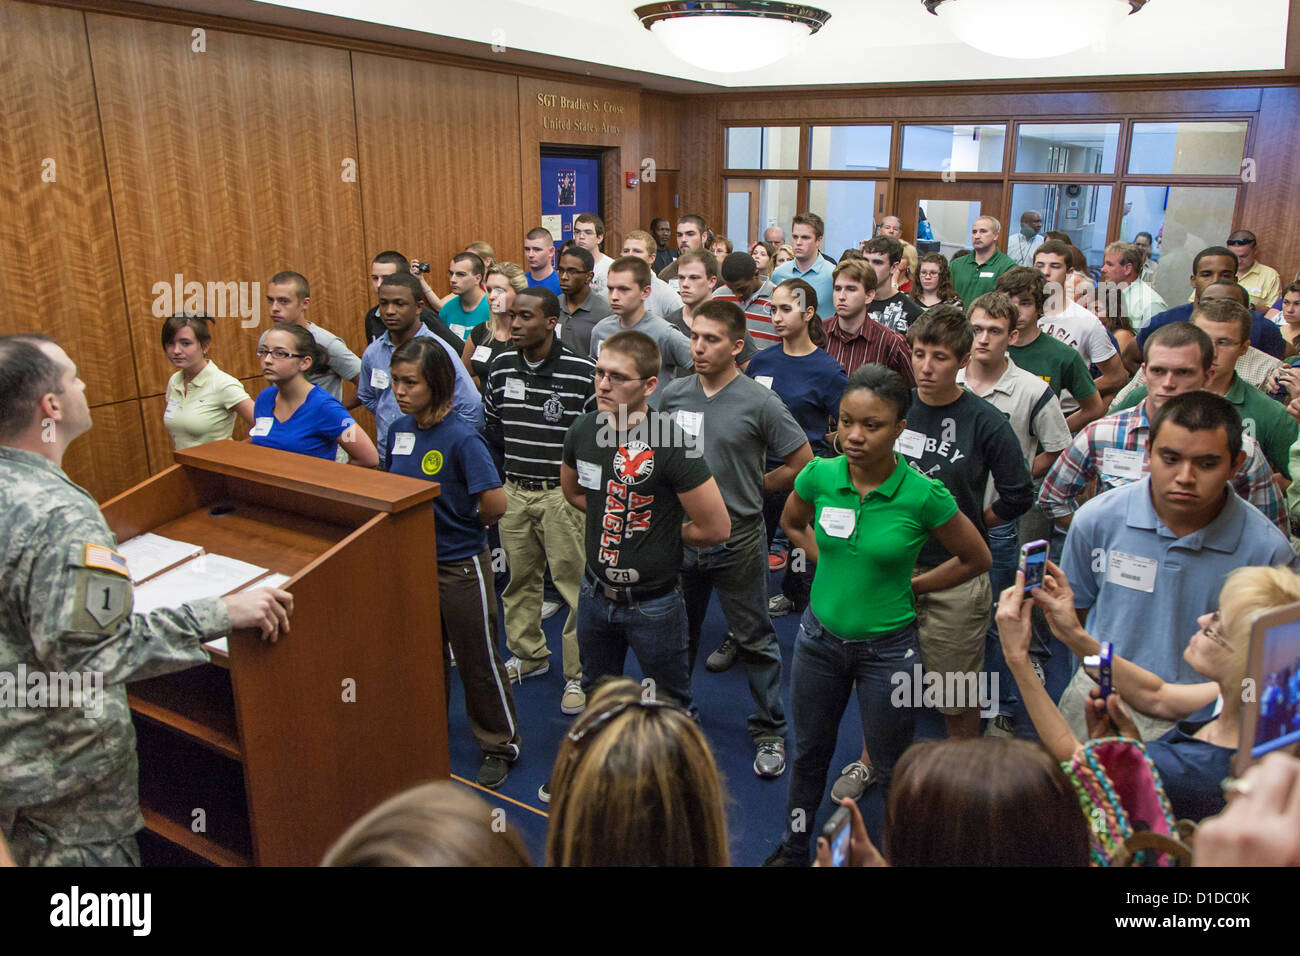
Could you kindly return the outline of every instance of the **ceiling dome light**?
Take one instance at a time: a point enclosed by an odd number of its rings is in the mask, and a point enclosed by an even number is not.
[[[972,47],[995,56],[1024,59],[1039,59],[1074,53],[1101,42],[1114,31],[1122,29],[1126,17],[1140,11],[1148,0],[921,0],[930,13],[940,16],[957,38]]]
[[[676,0],[643,5],[633,10],[642,23],[677,57],[701,69],[730,73],[753,71],[771,65],[794,52],[799,42],[817,32],[831,18],[828,12],[808,5],[764,0]]]

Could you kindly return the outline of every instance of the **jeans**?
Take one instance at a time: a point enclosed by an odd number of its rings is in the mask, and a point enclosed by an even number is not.
[[[733,536],[723,544],[704,549],[685,547],[681,577],[689,630],[689,667],[692,674],[699,647],[702,626],[712,592],[716,588],[723,613],[738,647],[737,658],[744,668],[756,711],[747,721],[748,730],[755,744],[785,739],[786,723],[781,696],[781,656],[767,607],[767,553],[764,526],[760,518],[746,525],[733,526]]]
[[[689,710],[692,704],[688,655],[688,632],[684,599],[680,587],[661,597],[624,604],[611,601],[585,577],[579,588],[577,616],[578,640],[584,692],[589,692],[599,678],[622,675],[628,648],[634,653],[645,677],[653,681],[652,693],[656,699],[668,699]]]
[[[796,610],[801,612],[808,605],[815,567],[802,552],[796,554],[779,523],[786,502],[791,492],[785,490],[776,492],[765,492],[763,497],[764,519],[768,551],[776,548],[787,552],[787,564],[781,580],[782,593],[792,602]]]
[[[921,657],[915,621],[893,633],[871,640],[845,641],[826,631],[810,607],[804,613],[795,643],[792,677],[792,712],[794,731],[794,756],[791,769],[783,843],[790,849],[808,851],[815,817],[825,791],[829,767],[835,751],[839,726],[851,694],[856,687],[865,741],[878,775],[882,793],[887,796],[894,765],[912,741],[914,728],[913,698],[910,692],[900,707],[893,704],[894,674],[901,672],[911,678]]]

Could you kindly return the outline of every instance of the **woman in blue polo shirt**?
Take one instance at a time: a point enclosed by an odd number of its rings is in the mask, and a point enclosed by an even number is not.
[[[1119,700],[1150,716],[1178,722],[1162,736],[1144,745],[1158,772],[1175,817],[1199,820],[1223,811],[1225,804],[1221,783],[1229,774],[1240,736],[1243,680],[1246,674],[1252,624],[1262,613],[1300,601],[1300,577],[1286,567],[1249,567],[1236,569],[1227,576],[1219,596],[1219,610],[1199,617],[1200,630],[1190,638],[1182,657],[1207,682],[1191,684],[1171,683],[1118,655],[1113,659],[1114,702]],[[1068,761],[1080,744],[1027,663],[1031,602],[1021,599],[1023,580],[1018,571],[1017,584],[1002,593],[997,617],[1004,653],[1041,740],[1059,761]],[[1033,592],[1033,603],[1041,607],[1053,632],[1079,657],[1099,654],[1100,643],[1086,632],[1076,616],[1073,592],[1063,571],[1049,561],[1043,587]],[[1094,698],[1089,704],[1100,711],[1100,703]]]
[[[386,461],[389,472],[440,483],[440,494],[434,501],[437,575],[446,678],[450,664],[448,649],[453,653],[462,679],[470,725],[483,754],[477,783],[493,790],[505,782],[510,766],[519,756],[519,739],[514,702],[507,674],[498,652],[498,608],[486,531],[506,511],[506,494],[484,437],[450,411],[456,377],[450,359],[436,340],[416,337],[395,350],[390,365],[390,384],[402,415],[391,424],[386,439]],[[428,565],[422,557],[410,556],[422,566]]]
[[[249,433],[252,443],[311,456],[333,460],[340,445],[346,450],[355,465],[372,468],[378,466],[378,453],[369,436],[359,428],[341,404],[325,391],[307,380],[306,375],[314,366],[326,362],[324,353],[307,330],[295,324],[282,323],[266,333],[257,351],[268,386],[256,398],[254,410],[254,423]]]
[[[803,615],[794,650],[791,693],[794,746],[784,840],[767,862],[774,865],[809,865],[809,839],[836,746],[839,725],[851,693],[856,689],[866,742],[886,795],[895,763],[912,740],[914,717],[911,707],[894,705],[895,673],[903,673],[910,682],[921,669],[914,596],[952,587],[988,570],[992,559],[983,539],[943,485],[916,472],[894,453],[894,444],[905,428],[912,393],[900,375],[878,364],[868,364],[851,375],[840,403],[836,434],[845,454],[834,458],[814,458],[797,477],[781,521],[793,545],[802,548],[816,565],[810,605]],[[916,559],[931,533],[955,556],[940,566],[913,578]]]

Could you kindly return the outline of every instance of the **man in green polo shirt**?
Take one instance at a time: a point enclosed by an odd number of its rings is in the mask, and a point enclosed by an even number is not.
[[[1018,264],[998,248],[997,244],[1001,228],[1000,222],[991,216],[980,216],[972,225],[972,255],[953,260],[950,266],[951,275],[957,295],[963,303],[970,303],[983,294],[994,291],[997,277]]]
[[[1235,371],[1235,363],[1249,349],[1252,318],[1250,312],[1239,302],[1228,299],[1203,299],[1191,315],[1191,322],[1207,333],[1215,346],[1215,374],[1207,390],[1223,397],[1236,408],[1242,419],[1244,432],[1258,441],[1273,471],[1290,481],[1289,451],[1300,436],[1300,427],[1286,412],[1282,405],[1242,379]],[[1132,407],[1145,399],[1148,390],[1144,387],[1136,390],[1126,399],[1123,408]]]

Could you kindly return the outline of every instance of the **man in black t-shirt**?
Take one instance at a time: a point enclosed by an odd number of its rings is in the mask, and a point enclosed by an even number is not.
[[[878,283],[875,298],[868,304],[867,311],[869,317],[880,324],[904,336],[924,309],[908,296],[893,289],[893,275],[903,257],[903,244],[897,239],[887,236],[879,236],[866,242],[863,246],[863,256],[877,273]]]
[[[629,646],[651,682],[650,692],[690,708],[691,702],[687,615],[678,576],[685,542],[701,548],[724,542],[731,533],[729,513],[697,443],[668,416],[648,411],[647,400],[658,384],[661,355],[652,338],[631,329],[606,338],[596,362],[595,383],[597,410],[578,419],[565,435],[560,484],[569,503],[586,514],[586,569],[578,600],[578,641],[585,691],[603,676],[621,676]]]

